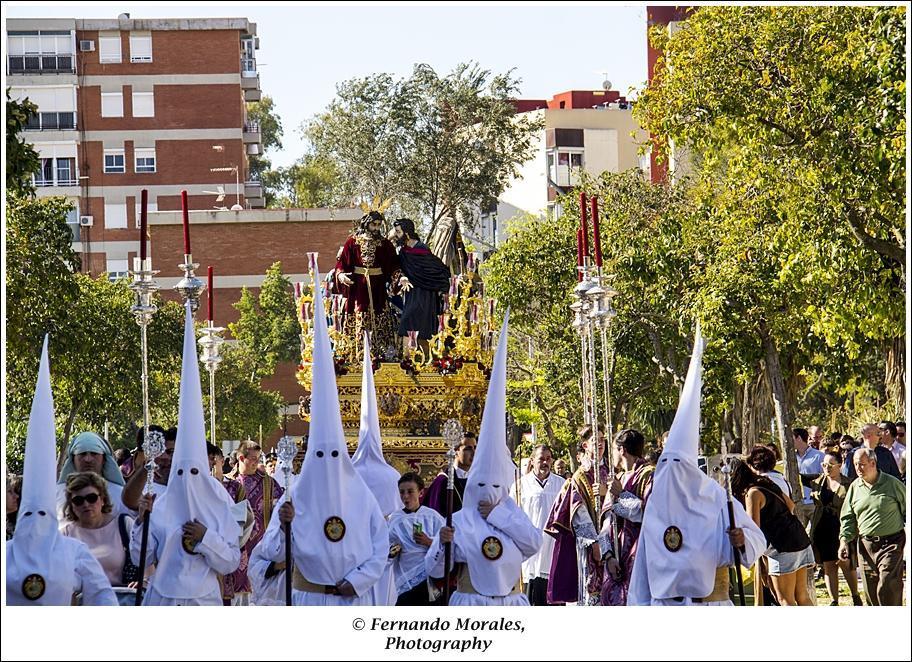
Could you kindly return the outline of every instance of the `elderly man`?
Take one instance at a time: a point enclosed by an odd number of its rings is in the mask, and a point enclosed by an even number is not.
[[[554,503],[566,481],[562,476],[551,472],[552,454],[551,448],[546,445],[538,445],[533,450],[531,461],[531,470],[522,477],[517,495],[517,485],[515,481],[511,491],[511,495],[538,530],[543,530]],[[523,562],[522,573],[526,583],[526,596],[532,606],[548,605],[546,594],[555,540],[550,536],[545,536],[540,550]]]
[[[823,440],[824,435],[819,426],[813,425],[808,428],[808,445],[813,448],[818,450],[822,450]]]
[[[867,424],[862,427],[861,434],[863,438],[863,446],[849,452],[845,459],[841,473],[853,481],[857,476],[854,460],[854,454],[863,447],[872,450],[875,454],[878,470],[899,479],[901,476],[896,462],[891,452],[885,447],[880,445],[880,435],[878,427],[872,424]]]
[[[127,512],[122,502],[121,497],[125,481],[108,442],[95,432],[80,432],[73,438],[67,451],[66,459],[57,481],[56,501],[58,521],[64,521],[64,507],[66,503],[66,482],[70,474],[77,472],[94,472],[105,479],[110,497],[116,513]]]
[[[863,567],[864,582],[869,603],[874,606],[901,606],[903,589],[903,555],[905,543],[905,486],[901,481],[879,469],[874,450],[864,447],[855,450],[853,459],[858,478],[849,486],[841,512],[839,557],[845,560],[849,558],[849,544],[859,538],[858,548]]]

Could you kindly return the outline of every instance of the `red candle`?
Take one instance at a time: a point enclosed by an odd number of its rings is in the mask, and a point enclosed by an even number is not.
[[[213,278],[213,266],[208,266],[208,321],[213,322],[213,303],[214,299]]]
[[[591,215],[593,231],[593,245],[596,265],[600,268],[602,265],[602,257],[600,245],[598,204],[598,200],[596,196],[591,197]]]
[[[191,255],[190,238],[189,218],[188,199],[188,195],[186,190],[182,190],[181,195],[183,219],[184,245],[185,255]]]
[[[587,205],[586,194],[584,191],[580,193],[580,213],[582,242],[582,253],[584,257],[589,255],[588,238],[587,213]]]
[[[140,229],[140,256],[141,264],[140,269],[145,270],[144,262],[145,262],[147,255],[146,245],[147,231],[147,219],[148,191],[142,188],[141,193]]]
[[[577,235],[577,267],[581,267],[583,263],[582,235],[582,230],[578,228]],[[577,268],[578,282],[582,282],[582,272]]]

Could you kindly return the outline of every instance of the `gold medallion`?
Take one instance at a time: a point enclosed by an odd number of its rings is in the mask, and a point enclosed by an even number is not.
[[[324,535],[332,542],[337,542],[343,538],[346,531],[346,527],[344,521],[339,517],[333,516],[328,518],[324,524]]]
[[[663,540],[664,544],[667,549],[672,552],[676,552],[681,549],[683,542],[683,535],[679,528],[675,526],[670,526],[664,531]]]
[[[38,574],[30,574],[23,580],[21,589],[24,597],[31,601],[35,601],[39,599],[44,595],[46,588],[46,583],[44,578]]]
[[[481,550],[485,558],[492,561],[499,559],[503,553],[503,544],[497,537],[489,536],[483,541]]]

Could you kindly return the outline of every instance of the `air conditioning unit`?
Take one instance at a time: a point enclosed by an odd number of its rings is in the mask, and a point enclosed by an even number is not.
[[[92,40],[80,40],[80,52],[95,52],[95,42]]]
[[[93,227],[93,216],[84,215],[79,217],[79,225],[82,227]]]

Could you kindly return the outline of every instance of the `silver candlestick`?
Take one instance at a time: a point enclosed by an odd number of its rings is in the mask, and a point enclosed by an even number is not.
[[[225,342],[220,334],[226,329],[214,326],[214,322],[210,320],[201,331],[199,342],[202,351],[200,359],[209,372],[210,407],[210,433],[211,443],[216,446],[215,405],[215,374],[219,364],[222,360],[220,353],[220,347]]]
[[[199,263],[194,263],[191,254],[185,254],[183,263],[178,265],[180,269],[184,271],[184,277],[172,288],[180,293],[185,304],[189,299],[191,306],[191,310],[194,314],[198,310],[200,296],[206,287],[204,281],[196,277],[195,273],[195,269],[199,267]]]
[[[152,297],[159,287],[153,277],[159,272],[152,270],[151,258],[142,259],[134,256],[134,267],[132,273],[133,280],[129,287],[135,294],[135,302],[131,309],[140,328],[141,342],[141,383],[143,402],[143,426],[144,440],[149,438],[150,413],[149,408],[148,363],[148,344],[147,329],[157,309]]]
[[[144,453],[147,461],[146,464],[147,473],[144,494],[152,494],[152,486],[156,469],[156,464],[155,460],[165,452],[165,442],[164,435],[160,432],[156,430],[150,431],[144,439],[143,446]]]

